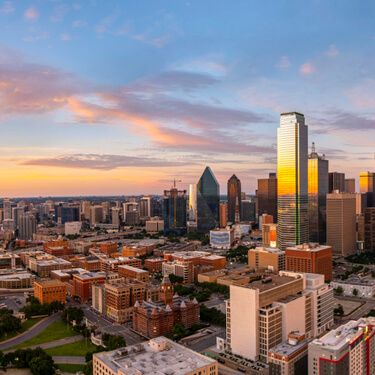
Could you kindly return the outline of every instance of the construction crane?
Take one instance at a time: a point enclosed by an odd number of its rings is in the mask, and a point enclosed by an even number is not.
[[[175,179],[171,180],[173,181],[173,188],[176,188],[176,183],[181,182],[183,181],[181,180]]]

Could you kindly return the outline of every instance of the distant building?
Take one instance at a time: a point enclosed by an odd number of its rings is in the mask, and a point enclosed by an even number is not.
[[[163,208],[164,230],[165,235],[182,235],[186,233],[187,225],[187,199],[186,190],[178,190],[175,186],[169,190],[164,190]]]
[[[341,193],[344,193],[345,191],[345,173],[335,172],[330,172],[329,175],[329,193],[331,193],[337,190]]]
[[[255,222],[256,220],[256,204],[254,201],[248,200],[242,200],[241,203],[241,221],[248,222]]]
[[[18,234],[18,238],[24,240],[31,240],[33,239],[33,235],[36,233],[37,229],[37,225],[35,216],[32,214],[27,212],[27,213],[22,214],[18,219],[18,226],[19,230]]]
[[[228,206],[227,202],[220,202],[219,209],[219,222],[220,228],[224,228],[227,226],[228,222],[227,218],[228,216]]]
[[[308,353],[308,374],[314,375],[325,374],[350,375],[375,374],[375,352],[373,349],[375,345],[375,317],[371,318],[362,318],[356,321],[352,320],[327,333],[323,336],[314,340],[309,344]]]
[[[355,178],[346,178],[345,181],[345,192],[348,193],[352,194],[356,193],[355,182]]]
[[[124,218],[125,225],[130,226],[134,226],[139,225],[140,221],[140,211],[139,204],[136,202],[131,201],[133,202],[126,202],[123,204]]]
[[[80,207],[77,205],[64,204],[60,204],[56,206],[55,207],[55,220],[60,224],[64,224],[68,222],[80,221]]]
[[[228,212],[228,221],[233,224],[234,223],[239,223],[241,219],[242,215],[241,202],[241,183],[239,179],[238,179],[236,175],[232,175],[232,177],[228,180],[227,185]]]
[[[93,375],[134,375],[138,374],[147,375],[165,374],[186,375],[218,375],[218,365],[217,361],[187,348],[186,347],[164,337],[157,337],[146,342],[109,352],[103,352],[94,354],[93,359]]]
[[[285,269],[288,271],[320,274],[324,275],[326,281],[332,280],[332,246],[321,245],[314,243],[296,245],[295,247],[287,247],[285,251]]]
[[[267,247],[276,248],[277,246],[277,224],[263,224],[262,227],[262,240],[263,246]]]
[[[265,213],[273,216],[276,222],[277,220],[277,180],[276,173],[270,173],[268,178],[258,179],[257,191],[258,209],[257,215],[259,216]]]
[[[119,265],[118,268],[118,273],[120,277],[123,277],[133,279],[144,282],[148,282],[149,280],[149,272],[145,270],[135,267],[127,265]]]
[[[100,205],[96,205],[94,206],[90,206],[90,223],[91,227],[95,227],[95,225],[103,222],[104,216],[103,211],[103,207]]]
[[[335,192],[327,195],[327,244],[332,246],[334,254],[345,256],[347,256],[354,253],[356,248],[356,196],[353,194]]]
[[[157,218],[152,218],[151,220],[147,220],[145,224],[145,228],[147,233],[154,233],[163,232],[164,230],[164,220],[160,220]]]
[[[353,276],[346,280],[334,280],[329,284],[335,289],[339,287],[342,288],[343,294],[344,296],[348,296],[352,297],[355,293],[358,297],[367,298],[373,298],[375,295],[375,280],[369,279],[362,279],[357,276]]]
[[[226,250],[230,249],[234,242],[234,229],[230,228],[221,228],[219,229],[211,230],[210,233],[210,246],[217,249],[226,249]]]
[[[375,207],[369,207],[365,209],[364,220],[364,246],[365,250],[373,252],[375,252]]]
[[[188,205],[189,203],[188,211],[189,221],[197,222],[197,185],[195,184],[189,184],[189,198]]]
[[[82,226],[82,222],[78,221],[74,222],[66,222],[65,225],[65,234],[66,236],[71,235],[75,235],[79,234]]]
[[[38,299],[41,304],[44,304],[54,302],[59,302],[65,304],[66,300],[67,288],[65,283],[58,280],[47,280],[45,281],[35,281],[33,286],[34,290],[34,296]]]
[[[219,191],[219,185],[210,167],[206,167],[201,177],[198,182],[197,187],[197,228],[198,232],[204,233],[208,233],[212,229],[216,228],[219,223],[219,204],[220,200]]]
[[[151,217],[151,197],[142,197],[140,200],[139,204],[140,206],[140,218],[145,219],[147,219]]]

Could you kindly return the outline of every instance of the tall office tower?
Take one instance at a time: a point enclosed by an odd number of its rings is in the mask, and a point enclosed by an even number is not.
[[[12,203],[10,199],[8,198],[4,198],[3,201],[3,214],[4,220],[8,219],[12,219]]]
[[[365,250],[375,252],[375,207],[369,207],[365,209],[364,220],[364,246]]]
[[[345,181],[345,191],[346,193],[350,193],[352,194],[356,193],[355,182],[355,178],[346,178]]]
[[[112,225],[116,226],[118,229],[120,226],[121,219],[120,218],[121,208],[117,207],[112,207],[111,210],[111,221]]]
[[[108,223],[110,219],[110,213],[111,203],[107,201],[103,202],[102,201],[101,205],[103,208],[103,222]]]
[[[252,360],[267,361],[269,350],[287,339],[290,332],[297,331],[309,338],[318,336],[333,325],[333,307],[334,303],[333,290],[330,286],[324,283],[324,276],[319,274],[299,273],[281,271],[277,274],[271,274],[265,279],[252,282],[246,285],[230,284],[230,298],[226,302],[227,318],[226,331],[227,329],[226,340],[227,348],[234,354]]]
[[[248,200],[242,200],[241,203],[241,221],[250,221],[255,222],[256,220],[256,204],[254,201]]]
[[[103,207],[100,205],[95,205],[90,207],[90,224],[93,228],[96,224],[98,224],[103,222]]]
[[[81,201],[80,208],[81,221],[82,220],[90,220],[91,202],[89,201]]]
[[[330,172],[329,175],[329,193],[331,193],[336,190],[337,190],[341,193],[345,192],[345,173],[335,172]]]
[[[197,185],[195,184],[189,184],[189,201],[188,205],[189,205],[188,209],[189,221],[197,222]]]
[[[23,214],[18,218],[18,222],[19,230],[18,238],[22,240],[32,240],[33,238],[33,234],[36,233],[37,226],[35,216],[27,212]]]
[[[137,202],[133,201],[128,201],[130,202],[125,202],[123,205],[124,217],[124,221],[126,225],[132,226],[137,225],[139,224],[140,216],[139,204]]]
[[[158,217],[162,217],[162,210],[163,210],[162,206],[163,198],[158,196],[154,196],[151,200],[151,216],[153,217],[157,216]]]
[[[315,150],[315,145],[313,141],[312,150],[308,160],[308,191],[309,213],[309,241],[322,244],[326,242],[326,197],[329,188],[328,183],[328,160],[326,160],[324,155],[320,156]]]
[[[265,213],[273,216],[275,221],[277,221],[277,180],[276,173],[269,173],[269,178],[258,179],[257,197],[258,205],[257,214],[259,216]]]
[[[139,203],[140,207],[140,217],[143,218],[150,218],[151,216],[151,197],[147,196],[141,198]]]
[[[205,233],[210,232],[208,231],[217,227],[219,223],[219,204],[220,200],[219,185],[210,167],[206,167],[203,173],[198,182],[197,187],[197,228],[198,232]]]
[[[227,189],[228,211],[228,221],[232,223],[239,223],[242,216],[241,215],[241,183],[239,179],[238,179],[236,175],[232,175],[232,177],[228,180],[227,185]]]
[[[308,128],[305,124],[305,115],[295,112],[281,114],[280,121],[280,126],[277,132],[277,178],[278,230],[278,241],[279,247],[283,250],[288,246],[293,246],[299,244],[308,242],[308,178],[307,174],[308,166]]]
[[[220,228],[224,228],[227,226],[228,222],[227,217],[228,219],[228,206],[227,202],[220,202],[219,209],[219,224]]]
[[[367,171],[368,172],[361,172],[360,175],[360,192],[366,195],[366,206],[369,207],[375,207],[375,172],[371,172]]]
[[[327,242],[333,249],[334,254],[345,256],[347,256],[354,253],[356,249],[356,198],[355,194],[341,193],[336,191],[330,194],[327,194]]]
[[[17,229],[19,225],[19,220],[20,216],[22,216],[25,212],[25,208],[23,207],[12,207],[12,216],[14,223],[15,229]]]
[[[187,214],[186,210],[187,206],[187,199],[186,190],[178,190],[175,185],[169,190],[164,191],[163,209],[164,229],[164,233],[167,235],[172,234],[177,235],[181,235],[185,233],[187,228]]]
[[[55,221],[60,224],[64,224],[67,222],[75,222],[80,220],[80,209],[78,205],[70,205],[62,204],[60,203],[59,205],[55,206]]]
[[[375,343],[375,317],[369,317],[367,318],[361,318],[356,321],[352,320],[327,333],[323,336],[314,340],[309,344],[308,351],[308,375],[330,374],[335,375],[370,375],[375,374],[375,353],[374,349]]]

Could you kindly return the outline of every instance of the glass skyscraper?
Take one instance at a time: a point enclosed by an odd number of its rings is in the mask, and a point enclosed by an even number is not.
[[[326,196],[328,193],[329,185],[328,181],[329,169],[329,162],[325,159],[324,155],[319,155],[315,151],[315,146],[313,142],[312,150],[308,160],[308,192],[309,214],[309,242],[316,242],[322,244],[326,243]]]
[[[206,167],[197,185],[197,228],[198,232],[205,233],[212,229],[216,228],[219,223],[219,205],[220,201],[219,190],[219,185],[212,171],[209,167]]]
[[[241,211],[241,183],[237,176],[233,175],[228,181],[227,188],[228,210],[228,221],[232,223],[239,223],[242,216]]]
[[[164,190],[163,209],[164,229],[164,233],[167,235],[173,234],[174,235],[181,235],[185,234],[186,230],[187,222],[187,201],[186,190],[180,191],[174,187],[169,190]]]
[[[280,119],[280,126],[277,131],[277,169],[278,183],[277,187],[278,195],[278,245],[283,250],[287,247],[308,242],[308,186],[307,177],[308,163],[308,130],[304,115],[296,112],[282,113]]]

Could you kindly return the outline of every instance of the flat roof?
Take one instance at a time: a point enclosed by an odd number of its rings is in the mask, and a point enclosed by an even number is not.
[[[127,269],[134,272],[141,273],[148,273],[148,271],[146,270],[141,269],[133,266],[127,265],[119,265],[119,268],[126,269]]]
[[[263,292],[283,285],[302,278],[287,276],[283,276],[272,274],[267,276],[267,278],[271,278],[271,281],[267,282],[264,282],[264,278],[263,280],[259,280],[253,281],[248,284],[243,286],[252,289],[257,289],[261,292]]]
[[[183,375],[192,373],[201,368],[208,365],[215,365],[216,361],[193,351],[164,337],[158,337],[147,342],[108,352],[97,353],[93,356],[101,361],[114,372],[119,374],[132,375],[140,374],[145,375],[165,374],[166,375]]]
[[[307,347],[309,340],[305,339],[301,341],[300,341],[296,344],[292,344],[288,342],[290,341],[285,341],[281,343],[270,349],[269,350],[269,354],[273,354],[283,356],[291,356],[295,353],[301,350],[302,348]]]
[[[297,251],[318,252],[323,250],[332,249],[332,246],[327,245],[323,245],[316,243],[308,243],[304,244],[294,246],[288,247],[287,246],[286,250]]]

